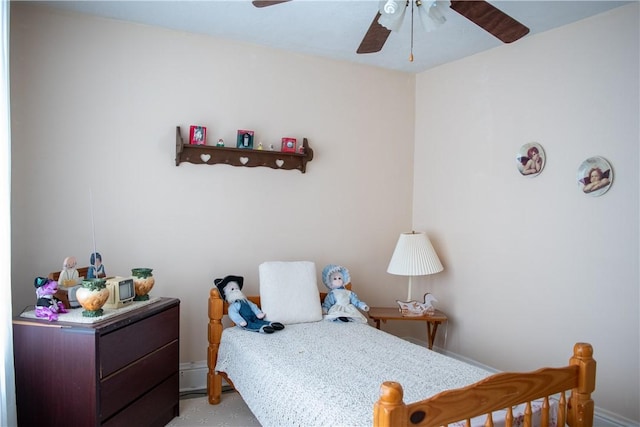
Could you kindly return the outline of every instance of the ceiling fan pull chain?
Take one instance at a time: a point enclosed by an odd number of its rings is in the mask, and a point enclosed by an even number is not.
[[[414,58],[413,55],[413,51],[414,31],[414,1],[412,1],[411,4],[411,38],[410,51],[409,62],[413,62]]]

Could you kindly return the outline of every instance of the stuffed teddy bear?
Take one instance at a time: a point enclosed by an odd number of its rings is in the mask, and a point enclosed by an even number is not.
[[[34,285],[36,289],[36,295],[37,297],[35,313],[36,317],[46,318],[50,321],[58,321],[58,313],[66,313],[67,311],[64,306],[63,302],[54,296],[58,289],[58,282],[42,277],[37,277],[34,281]]]
[[[223,278],[214,279],[214,282],[222,297],[228,304],[228,316],[235,324],[247,330],[257,332],[268,334],[284,329],[284,325],[278,322],[271,322],[266,319],[266,314],[254,303],[246,298],[241,290],[243,286],[243,277],[230,275]]]
[[[345,322],[352,321],[366,323],[367,319],[357,310],[369,311],[369,306],[358,298],[357,294],[345,288],[350,281],[350,276],[348,270],[344,267],[337,265],[330,264],[323,268],[322,277],[323,282],[330,292],[326,296],[322,304],[322,311],[324,315],[324,319],[333,321],[338,320]]]

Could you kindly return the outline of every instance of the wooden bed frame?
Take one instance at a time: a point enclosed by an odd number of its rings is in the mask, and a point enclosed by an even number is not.
[[[463,388],[445,391],[422,401],[407,404],[403,402],[403,390],[401,384],[394,382],[384,382],[381,386],[379,399],[373,407],[375,427],[402,427],[409,426],[432,427],[444,426],[455,422],[464,421],[470,426],[470,419],[479,416],[486,416],[485,426],[490,427],[494,426],[491,412],[506,409],[505,427],[512,427],[515,420],[511,409],[516,405],[526,404],[524,426],[531,426],[531,402],[543,398],[542,419],[541,426],[549,426],[550,408],[549,399],[558,394],[558,426],[593,427],[594,404],[590,394],[595,390],[596,368],[592,346],[587,343],[576,343],[567,366],[556,368],[542,368],[534,372],[522,373],[498,373],[476,383]],[[209,404],[220,404],[223,378],[233,387],[232,381],[223,373],[216,371],[217,356],[223,329],[222,318],[227,312],[227,306],[216,288],[211,288],[208,307],[208,366],[207,387]],[[247,296],[249,300],[260,306],[260,296]],[[321,302],[326,294],[321,292]]]

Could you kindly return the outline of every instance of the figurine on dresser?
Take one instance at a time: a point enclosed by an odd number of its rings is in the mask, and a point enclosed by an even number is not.
[[[78,272],[76,268],[77,264],[76,257],[70,256],[65,258],[63,262],[63,266],[58,279],[58,284],[64,287],[70,287],[78,284],[79,280],[79,276]]]
[[[105,268],[102,262],[102,257],[100,253],[95,252],[90,255],[90,265],[87,272],[87,278],[102,278],[106,277]]]

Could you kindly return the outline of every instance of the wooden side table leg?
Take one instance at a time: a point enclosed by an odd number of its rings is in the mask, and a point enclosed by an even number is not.
[[[430,350],[431,348],[432,350],[435,339],[437,331],[438,326],[440,322],[435,322],[427,321],[427,327],[428,347]]]
[[[376,326],[376,327],[379,331],[380,327],[380,319],[374,319]]]
[[[437,332],[438,327],[440,323],[441,322],[435,322],[433,326],[433,328],[432,335],[433,333],[432,340],[432,346],[435,341],[435,339]]]
[[[435,330],[435,328],[432,329],[432,325],[431,321],[427,320],[427,330],[428,348],[432,350],[433,345]]]

